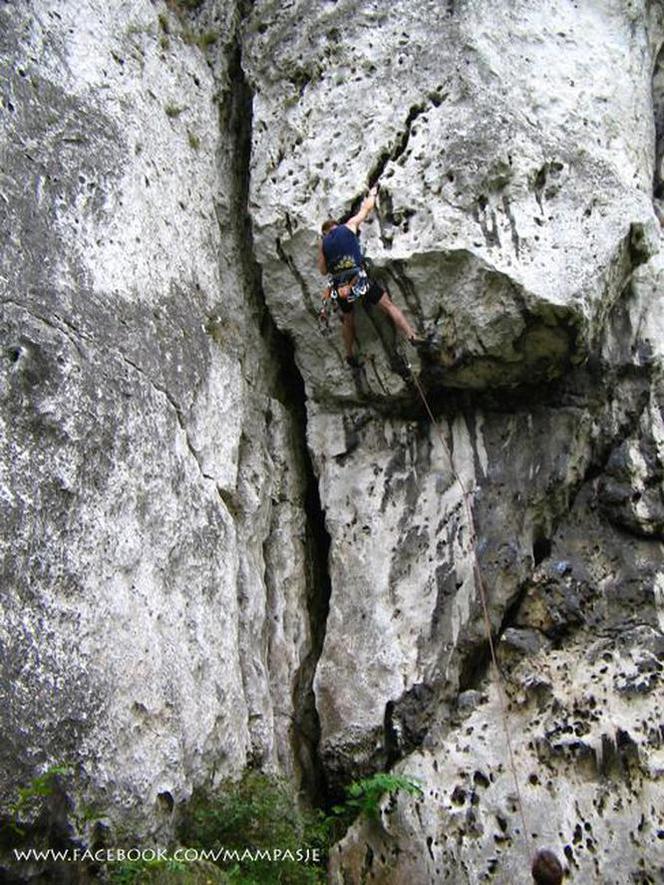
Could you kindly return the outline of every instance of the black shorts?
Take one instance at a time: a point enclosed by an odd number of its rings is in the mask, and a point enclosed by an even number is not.
[[[349,302],[339,297],[338,302],[341,312],[346,314],[351,313],[355,304],[363,301],[367,307],[374,307],[380,300],[387,290],[383,287],[373,280],[370,280],[370,286],[365,294],[355,301]]]

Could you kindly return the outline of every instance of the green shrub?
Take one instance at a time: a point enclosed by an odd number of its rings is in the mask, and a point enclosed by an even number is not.
[[[378,819],[380,810],[380,801],[385,794],[395,794],[399,792],[405,792],[411,795],[422,796],[423,792],[421,785],[417,780],[408,776],[379,772],[367,778],[352,783],[346,790],[347,798],[343,804],[333,807],[333,812],[344,819],[356,814],[365,814],[368,818]]]
[[[177,861],[173,859],[164,860],[130,861],[107,866],[107,881],[115,885],[231,885],[231,880],[221,869],[206,861]]]
[[[165,860],[147,860],[127,861],[109,866],[109,881],[115,885],[139,885],[139,883],[154,882],[165,878],[170,874],[176,874],[173,878],[177,880],[179,874],[187,872],[187,863],[179,862],[172,859]]]
[[[43,774],[35,778],[26,786],[19,789],[17,800],[8,808],[14,820],[9,824],[18,835],[24,835],[21,822],[28,812],[34,813],[36,809],[41,804],[41,800],[52,795],[56,787],[56,778],[69,776],[71,772],[69,768],[55,765],[51,767]]]
[[[316,865],[288,859],[276,862],[265,859],[240,861],[227,869],[229,881],[236,885],[313,885],[326,882],[327,849],[330,843],[331,822],[320,812],[302,811],[293,793],[285,781],[249,770],[239,782],[226,784],[222,790],[214,795],[196,793],[183,813],[178,834],[180,841],[187,847],[212,850],[223,848],[241,853],[246,850],[277,849],[295,854],[299,850],[320,850],[321,863]]]
[[[353,783],[346,790],[347,800],[333,808],[329,816],[320,811],[302,811],[290,786],[282,780],[249,770],[238,783],[227,783],[214,795],[198,791],[181,814],[178,837],[182,845],[201,850],[218,850],[222,848],[240,853],[249,850],[278,848],[295,854],[298,849],[319,850],[321,862],[317,865],[288,860],[277,862],[267,860],[241,861],[231,866],[219,861],[232,885],[318,885],[325,882],[329,847],[341,838],[347,828],[360,813],[373,820],[379,816],[380,802],[385,795],[401,792],[420,797],[424,792],[418,781],[409,776],[380,773]]]

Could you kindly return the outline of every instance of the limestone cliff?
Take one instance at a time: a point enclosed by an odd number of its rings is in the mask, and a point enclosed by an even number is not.
[[[174,805],[188,797],[193,785],[235,774],[250,760],[292,773],[304,736],[295,734],[308,716],[305,671],[314,641],[308,615],[314,544],[306,513],[307,469],[298,403],[289,378],[293,357],[274,329],[263,305],[245,209],[251,100],[238,77],[237,12],[223,5],[214,24],[222,66],[214,77],[190,24],[167,7],[151,3],[6,3],[0,8],[3,74],[2,429],[3,589],[2,594],[2,795],[8,797],[47,765],[69,765],[75,770],[78,798],[102,809],[109,824],[142,833],[169,832]]]
[[[2,364],[2,683],[0,773],[5,814],[19,786],[52,764],[71,766],[66,826],[82,838],[93,838],[81,809],[95,803],[109,832],[168,837],[175,809],[197,787],[240,772],[248,762],[285,773],[314,798],[324,784],[332,796],[352,778],[394,766],[424,782],[425,796],[386,802],[379,822],[359,822],[332,853],[332,882],[528,882],[527,853],[544,844],[564,858],[571,881],[655,883],[664,871],[662,664],[664,653],[664,472],[662,259],[652,191],[662,181],[664,12],[650,0],[404,2],[272,0],[188,3],[29,0],[0,6],[2,85]],[[358,311],[358,337],[368,361],[359,373],[346,368],[338,329],[320,330],[317,315],[322,279],[314,267],[321,220],[348,215],[374,182],[380,182],[380,206],[361,234],[376,275],[413,322],[440,343],[417,356],[378,311]],[[495,677],[489,667],[477,572],[481,572],[507,696],[521,802],[516,799]],[[407,370],[409,363],[436,415],[433,426]],[[459,480],[470,493],[477,537],[475,544]]]

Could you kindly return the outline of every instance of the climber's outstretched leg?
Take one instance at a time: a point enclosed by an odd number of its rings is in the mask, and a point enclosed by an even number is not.
[[[346,363],[353,369],[361,368],[364,359],[354,354],[356,337],[355,330],[355,317],[354,306],[351,304],[341,308],[342,336],[346,354]]]
[[[352,358],[354,353],[355,335],[355,317],[353,309],[341,314],[342,328],[342,336],[346,353],[346,358]]]
[[[418,343],[423,340],[412,327],[400,309],[394,304],[386,290],[378,302],[378,306],[388,315],[394,324],[411,343]]]

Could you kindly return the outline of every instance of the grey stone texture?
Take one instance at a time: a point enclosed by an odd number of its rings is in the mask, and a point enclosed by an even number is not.
[[[664,313],[661,306],[664,264],[652,189],[662,180],[662,5],[644,0],[407,2],[271,0],[203,3],[194,13],[175,2],[0,3],[1,128],[0,223],[0,505],[3,517],[0,640],[0,783],[5,815],[19,788],[51,765],[65,765],[70,834],[92,839],[87,806],[115,837],[169,837],[178,803],[252,764],[286,775],[313,798],[338,797],[349,781],[387,768],[422,780],[423,797],[385,796],[379,820],[359,819],[330,854],[331,883],[527,883],[531,852],[546,845],[561,857],[571,882],[658,882],[664,871],[662,660],[664,656]],[[336,317],[326,331],[316,320],[324,280],[314,267],[321,221],[350,213],[373,182],[381,185],[378,209],[361,231],[374,274],[432,345],[416,353],[378,311],[358,310],[358,339],[367,361],[362,371],[347,370]],[[483,595],[501,674],[489,664]],[[407,365],[436,415],[432,423]]]
[[[425,799],[387,798],[381,823],[363,821],[350,831],[331,860],[333,882],[527,882],[530,851],[548,844],[580,881],[655,881],[661,873],[661,654],[650,647],[661,639],[662,396],[660,246],[652,199],[661,111],[662,10],[655,4],[581,3],[255,4],[245,57],[255,89],[252,192],[255,243],[268,303],[278,325],[292,336],[308,395],[308,432],[329,533],[332,591],[324,645],[314,683],[321,726],[320,753],[333,788],[388,765],[423,779]],[[316,309],[321,282],[314,265],[318,222],[352,212],[369,182],[381,185],[378,210],[361,234],[376,273],[411,320],[441,343],[418,356],[374,312],[358,316],[358,336],[367,361],[364,373],[347,372],[338,332],[317,336]],[[525,841],[503,738],[503,719],[490,670],[475,557],[481,573],[510,704],[509,715],[528,831]],[[405,360],[417,371],[439,420],[433,428],[412,384],[398,374]],[[463,489],[472,497],[477,544],[473,546]]]
[[[70,767],[77,810],[90,803],[109,825],[144,836],[171,833],[173,807],[187,799],[195,785],[213,784],[242,770],[248,760],[301,778],[294,750],[295,686],[312,645],[307,609],[309,548],[304,506],[306,481],[301,430],[275,360],[276,345],[262,306],[246,235],[237,223],[243,191],[240,137],[218,122],[231,106],[229,82],[214,78],[185,21],[163,4],[87,2],[80,4],[38,2],[0,5],[3,122],[0,205],[2,211],[0,417],[2,537],[1,707],[1,790],[5,805],[38,774],[53,765]],[[219,34],[219,50],[229,59],[238,12]]]

